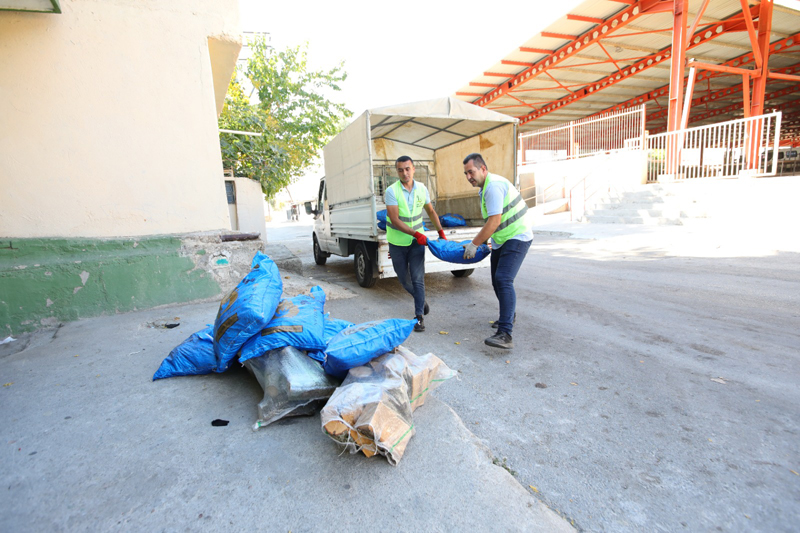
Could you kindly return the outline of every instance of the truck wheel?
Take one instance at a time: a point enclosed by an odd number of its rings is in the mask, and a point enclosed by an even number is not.
[[[451,271],[454,276],[459,278],[463,277],[467,277],[471,275],[474,271],[474,269],[468,269],[464,270],[461,270]]]
[[[320,248],[316,235],[313,235],[313,251],[314,259],[316,264],[321,266],[326,264],[327,259],[330,254],[323,252]]]
[[[364,244],[360,243],[355,247],[354,261],[355,271],[357,280],[360,286],[367,288],[369,288],[375,285],[377,278],[374,273],[373,266],[373,261]]]

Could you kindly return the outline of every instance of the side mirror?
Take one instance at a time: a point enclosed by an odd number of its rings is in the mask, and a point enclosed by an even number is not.
[[[311,214],[315,215],[318,214],[316,210],[312,208],[312,202],[305,202],[304,205],[306,214],[312,215]]]

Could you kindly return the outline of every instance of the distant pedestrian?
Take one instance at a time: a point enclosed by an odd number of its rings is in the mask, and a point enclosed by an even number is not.
[[[386,233],[393,267],[401,284],[414,298],[416,324],[413,331],[421,332],[425,330],[423,315],[428,315],[429,309],[425,295],[424,277],[425,273],[425,248],[428,239],[421,231],[423,227],[422,210],[427,211],[429,218],[437,229],[440,238],[446,238],[438,216],[432,206],[429,193],[425,185],[414,180],[415,168],[412,158],[406,156],[402,156],[395,161],[399,180],[386,189],[385,198],[388,219],[386,226]]]
[[[485,223],[476,237],[469,243],[464,246],[464,258],[469,259],[475,256],[477,248],[491,237],[491,256],[490,260],[492,284],[499,303],[499,319],[491,325],[497,328],[497,332],[485,340],[485,344],[494,347],[509,349],[513,348],[512,332],[515,319],[516,297],[514,286],[514,280],[530,247],[533,236],[530,226],[526,219],[527,207],[519,192],[510,181],[503,177],[489,173],[486,163],[480,154],[472,153],[463,160],[465,174],[468,181],[475,187],[480,187],[480,207]]]

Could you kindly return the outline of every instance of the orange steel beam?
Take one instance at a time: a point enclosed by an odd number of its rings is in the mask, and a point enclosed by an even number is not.
[[[573,41],[579,37],[576,35],[565,34],[549,32],[540,32],[540,36],[544,37],[562,39],[564,40]]]
[[[661,6],[659,0],[641,0],[634,5],[630,5],[604,20],[603,24],[585,32],[570,42],[564,45],[540,60],[532,66],[513,76],[508,76],[510,80],[498,85],[495,91],[491,91],[473,103],[477,105],[485,107],[504,95],[515,86],[528,80],[540,74],[542,70],[560,63],[576,54],[580,50],[617,31],[649,11],[656,9]],[[520,51],[541,51],[541,49],[529,49],[521,46]]]
[[[519,47],[519,50],[523,52],[535,53],[548,54],[552,54],[556,51],[552,50],[539,48],[523,47]]]
[[[690,117],[689,123],[701,121],[714,116],[723,115],[743,108],[743,102],[738,102],[728,106]],[[772,92],[765,95],[768,100],[800,92],[800,84],[796,85]],[[772,107],[768,106],[774,111],[780,111],[797,105],[797,101],[791,101]],[[658,133],[664,131],[664,127],[653,129],[653,133]]]
[[[482,94],[478,93],[463,92],[457,91],[455,94],[458,96],[482,96]]]
[[[509,65],[522,66],[529,67],[533,65],[533,63],[507,60],[501,60],[501,64],[505,65]]]
[[[469,82],[470,87],[471,86],[480,87],[495,87],[495,84],[476,82]]]
[[[569,20],[587,22],[597,24],[602,24],[604,21],[604,19],[592,17],[583,16],[581,15],[567,14],[566,17]]]
[[[758,41],[758,35],[755,29],[752,16],[747,8],[747,0],[739,0],[742,7],[742,11],[747,29],[748,36],[750,40],[756,62],[757,68],[762,69],[762,59]]]
[[[761,75],[754,78],[751,101],[751,116],[755,116],[763,114],[768,69],[770,46],[770,37],[772,22],[773,3],[772,0],[762,0],[759,5],[758,32],[758,44],[762,52],[761,65]]]
[[[688,65],[700,69],[709,70],[711,71],[728,73],[754,77],[760,74],[760,70],[746,69],[724,65],[719,65],[702,62],[692,61]]]
[[[670,58],[672,50],[668,48],[660,52],[649,55],[634,65],[624,68],[622,72],[615,72],[604,78],[585,85],[583,89],[576,91],[574,95],[569,95],[557,100],[537,111],[520,117],[520,124],[524,124],[556,110],[606,87],[628,79],[636,73],[653,67]],[[720,21],[700,30],[692,39],[687,48],[690,49],[704,44],[727,32],[738,31],[743,28],[741,17],[734,17]],[[615,110],[619,105],[604,111]],[[669,86],[663,88],[665,95]],[[596,116],[601,113],[597,113],[591,116]],[[752,9],[758,9],[757,5]],[[642,98],[637,96],[637,100]]]
[[[513,74],[501,73],[489,72],[485,72],[484,71],[483,76],[500,77],[506,78],[510,78],[514,75]]]
[[[741,92],[744,92],[744,84],[738,84],[718,90],[700,97],[693,99],[691,105],[696,106],[709,103],[736,96]],[[645,118],[647,122],[660,119],[666,116],[666,112],[662,109],[650,114]],[[774,71],[777,73],[785,73],[800,72],[800,62],[799,64]],[[749,108],[749,75],[748,80],[745,107]],[[791,81],[800,81],[800,76],[794,76]],[[608,112],[604,110],[602,113]]]
[[[677,131],[681,125],[681,103],[683,99],[683,85],[685,62],[685,57],[687,45],[688,0],[674,0],[673,7],[673,25],[672,54],[670,68],[669,100],[667,125],[669,131]]]
[[[704,14],[706,8],[710,0],[704,0],[703,4],[698,12],[692,25],[687,35],[694,35],[695,32],[703,14]]]
[[[635,97],[614,106],[599,111],[590,117],[595,117],[601,114],[619,111],[650,101],[657,97],[665,95],[669,86],[665,85],[642,95]],[[770,51],[781,50],[795,46],[800,45],[800,32],[772,43],[769,47]],[[726,62],[722,65],[731,66],[737,66],[747,64],[753,61],[753,54],[750,52]],[[698,81],[711,77],[713,73],[709,71],[698,73]],[[775,72],[783,72],[790,73],[799,72],[792,70],[800,65],[800,64],[791,67],[787,67],[783,69],[779,69]]]
[[[796,75],[784,74],[772,71],[768,73],[768,77],[770,78],[791,81],[800,81],[800,76]]]

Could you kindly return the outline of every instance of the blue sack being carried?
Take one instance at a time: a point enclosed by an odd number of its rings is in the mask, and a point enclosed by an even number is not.
[[[326,345],[328,344],[333,337],[343,330],[354,325],[354,323],[341,319],[330,319],[327,314],[324,319],[324,329],[323,338]],[[325,361],[325,353],[324,349],[319,351],[309,351],[307,355],[313,359],[322,363]]]
[[[349,327],[340,332],[330,340],[326,349],[326,356],[323,366],[324,370],[329,374],[342,379],[346,376],[349,369],[366,364],[374,358],[392,350],[406,340],[413,330],[417,320],[391,319],[377,321],[372,321]]]
[[[458,242],[441,239],[435,240],[428,240],[428,248],[434,256],[443,261],[460,264],[469,264],[476,263],[482,260],[491,253],[488,244],[483,244],[478,247],[474,258],[470,259],[464,259],[464,246],[470,242],[469,240]]]
[[[221,303],[214,325],[214,349],[217,360],[217,372],[223,372],[227,369],[244,343],[266,326],[272,318],[281,298],[283,287],[279,270],[273,261],[266,255],[257,251],[252,262],[252,269],[229,294]]]
[[[258,332],[243,345],[239,358],[242,363],[251,358],[260,356],[269,351],[291,346],[299,350],[312,351],[324,350],[326,344],[324,340],[324,320],[323,309],[326,298],[323,289],[318,286],[310,288],[311,295],[300,295],[293,298],[281,300],[272,319],[265,328]]]
[[[214,351],[212,331],[214,326],[209,325],[205,328],[193,334],[179,345],[173,349],[163,361],[154,375],[153,380],[179,376],[200,375],[211,373],[217,369],[217,362]]]
[[[440,222],[443,227],[459,227],[466,226],[465,219],[459,214],[448,213],[440,217]]]

